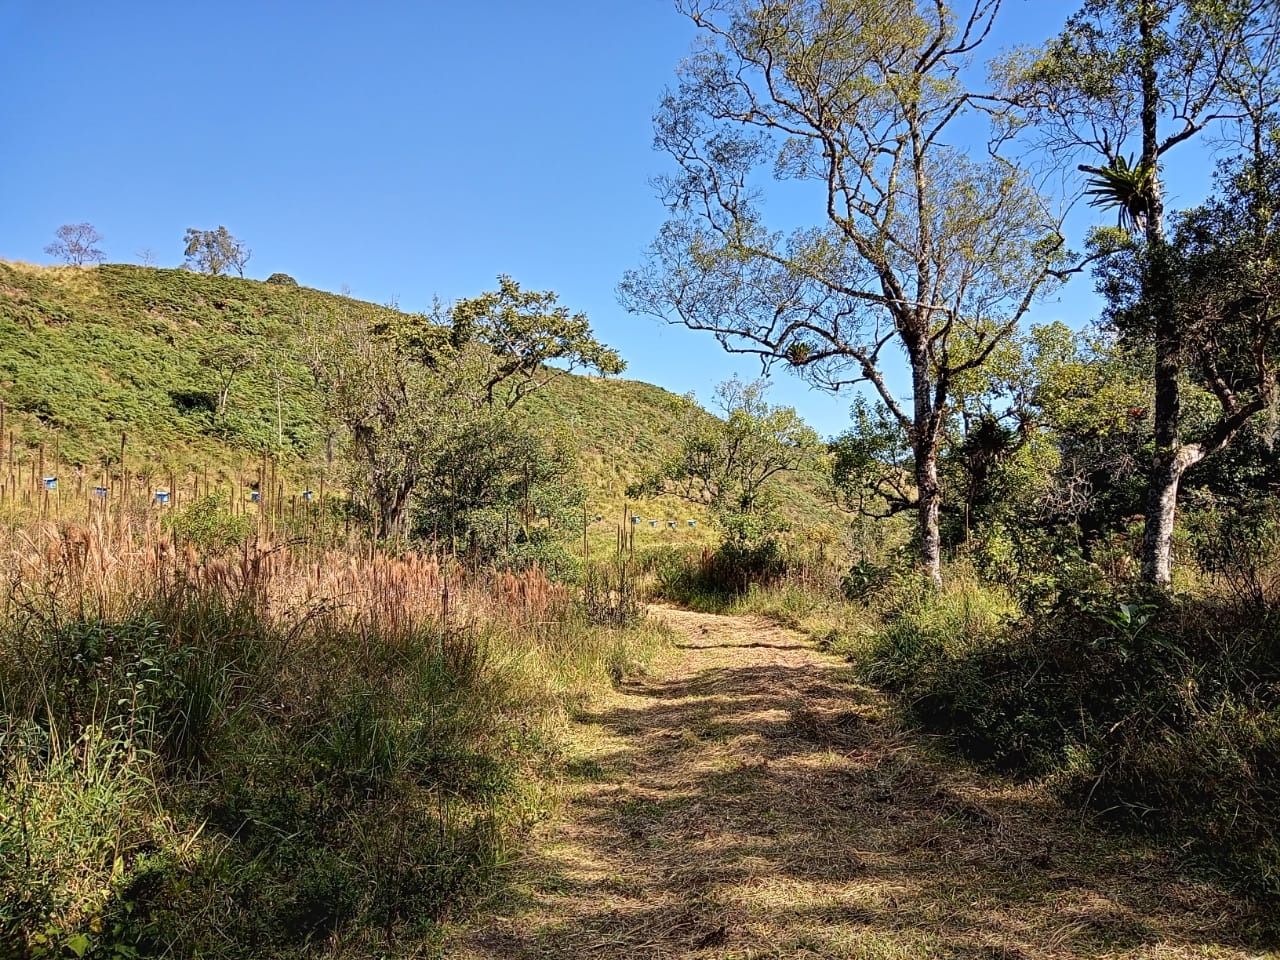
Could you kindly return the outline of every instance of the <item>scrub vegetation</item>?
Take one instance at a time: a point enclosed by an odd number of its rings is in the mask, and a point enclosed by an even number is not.
[[[104,263],[93,224],[66,224],[49,250],[63,267],[0,262],[0,958],[282,957],[1163,958],[1275,956],[1280,932],[1280,27],[1275,0],[1090,0],[1039,47],[995,53],[1000,0],[674,0],[700,39],[657,108],[656,145],[675,167],[658,180],[669,218],[618,292],[626,309],[704,332],[764,365],[762,380],[719,384],[710,406],[620,377],[626,363],[573,305],[502,274],[493,289],[418,313],[311,290],[281,271],[246,280],[250,249],[225,229],[187,231],[188,271]],[[767,394],[779,370],[851,399],[848,430],[824,439]],[[1197,140],[1216,152],[1200,199],[1176,210],[1164,186],[1168,162]],[[1033,324],[1045,296],[1091,277],[1102,300],[1100,315]],[[1080,199],[1103,217],[1073,251],[1063,211]],[[775,223],[770,178],[794,201]]]

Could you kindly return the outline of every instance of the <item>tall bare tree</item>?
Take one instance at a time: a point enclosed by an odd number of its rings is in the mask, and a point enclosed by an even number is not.
[[[91,224],[90,223],[64,224],[55,231],[56,240],[44,248],[46,253],[57,258],[66,264],[79,266],[88,263],[101,263],[105,258],[105,253],[96,245],[102,242],[103,238]]]
[[[929,578],[941,582],[939,453],[954,380],[982,365],[1054,279],[1063,243],[1056,218],[1020,168],[996,156],[972,156],[955,145],[972,134],[976,97],[966,82],[966,69],[991,32],[1001,0],[970,0],[954,10],[940,0],[676,0],[703,40],[680,68],[678,87],[665,96],[655,119],[657,145],[675,160],[679,172],[660,181],[670,216],[640,269],[626,275],[619,293],[627,308],[714,333],[724,348],[788,365],[818,387],[834,392],[865,382],[910,440],[920,560]],[[761,181],[771,174],[808,223],[784,233],[765,224]],[[889,364],[904,356],[910,385],[901,395]]]

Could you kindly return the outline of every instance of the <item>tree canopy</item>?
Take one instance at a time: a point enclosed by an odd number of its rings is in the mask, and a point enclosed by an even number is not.
[[[664,97],[655,120],[656,141],[678,168],[659,182],[670,215],[641,268],[626,275],[620,293],[628,308],[713,333],[726,349],[788,366],[815,385],[834,392],[865,382],[906,433],[913,448],[918,521],[917,548],[925,572],[940,581],[938,452],[956,378],[980,366],[1016,328],[1035,299],[1053,284],[1064,244],[1056,218],[1023,169],[1000,157],[973,157],[953,144],[953,131],[974,110],[975,94],[965,83],[966,66],[991,32],[1000,4],[981,0],[953,10],[943,3],[859,0],[718,3],[678,0],[704,40],[678,70],[679,85]],[[810,214],[808,224],[785,232],[769,226],[759,181],[765,176],[794,183]],[[911,394],[905,400],[892,388],[888,368],[899,351],[907,361]]]

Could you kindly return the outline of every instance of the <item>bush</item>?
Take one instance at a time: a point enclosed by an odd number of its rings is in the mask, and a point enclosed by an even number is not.
[[[224,500],[219,494],[210,494],[193,501],[178,510],[165,515],[163,521],[164,528],[174,533],[182,540],[206,551],[218,552],[242,544],[253,531],[254,521],[250,516],[233,514],[224,510]]]
[[[1253,606],[1096,592],[1065,598],[1053,609],[1020,619],[970,586],[906,600],[871,644],[863,669],[868,677],[891,689],[927,727],[946,732],[967,755],[1007,771],[1045,778],[1060,795],[1130,826],[1190,839],[1201,857],[1256,894],[1280,898],[1280,827],[1273,811],[1280,809],[1280,616]]]
[[[289,275],[281,272],[277,272],[270,275],[265,282],[269,284],[295,287],[299,286],[296,280]]]
[[[656,576],[655,593],[661,597],[697,610],[709,612],[726,610],[735,599],[745,596],[753,587],[765,587],[777,584],[787,573],[787,563],[776,540],[768,539],[757,543],[728,540],[715,549],[705,549],[699,554],[686,551],[659,551],[643,558],[642,568]]]

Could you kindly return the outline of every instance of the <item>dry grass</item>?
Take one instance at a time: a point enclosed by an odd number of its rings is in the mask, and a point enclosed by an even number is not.
[[[301,542],[248,541],[234,549],[207,554],[178,542],[154,523],[120,528],[99,521],[63,523],[43,521],[7,530],[6,542],[0,541],[0,581],[7,585],[0,603],[10,609],[32,602],[105,618],[125,614],[138,597],[176,592],[212,592],[253,605],[269,622],[286,627],[317,619],[332,631],[357,633],[375,627],[385,635],[406,635],[425,625],[478,623],[523,626],[556,619],[568,605],[570,594],[536,566],[520,573],[492,572],[470,575],[451,558],[413,553],[395,557],[365,549],[318,549]]]
[[[535,567],[520,573],[468,572],[449,557],[319,549],[303,543],[252,542],[205,555],[152,525],[83,525],[42,522],[0,533],[0,849],[13,855],[0,857],[0,956],[83,955],[88,942],[95,956],[365,956],[433,949],[433,924],[488,889],[509,851],[553,801],[567,714],[634,669],[663,638],[652,627],[593,629],[569,592]]]
[[[1186,878],[1161,852],[1103,834],[1032,787],[993,780],[941,758],[897,721],[880,695],[855,683],[848,667],[816,652],[800,635],[756,618],[719,616],[664,609],[659,613],[684,636],[680,658],[664,679],[633,681],[580,720],[568,814],[522,865],[524,895],[503,906],[507,915],[459,933],[452,957],[528,960],[535,957],[696,958],[1097,958],[1275,957],[1250,906],[1206,882]]]

